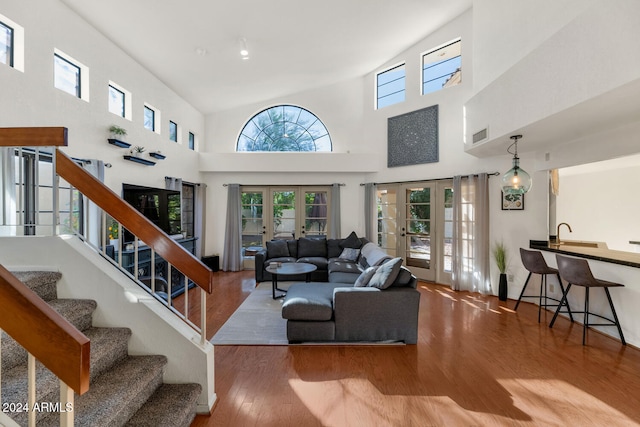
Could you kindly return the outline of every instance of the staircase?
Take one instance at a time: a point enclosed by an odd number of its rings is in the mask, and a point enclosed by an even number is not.
[[[92,315],[98,304],[91,300],[57,299],[56,286],[62,274],[55,272],[18,272],[13,274],[87,336],[91,342],[90,375],[90,390],[81,396],[76,395],[74,404],[75,426],[189,426],[195,417],[197,403],[201,390],[200,384],[164,384],[162,378],[167,359],[161,355],[139,356],[128,356],[128,341],[132,332],[126,328],[100,328],[92,326]],[[27,352],[3,332],[2,337],[2,403],[27,403]],[[36,416],[37,426],[59,426],[59,411],[47,412],[48,404],[56,405],[60,398],[59,380],[45,367],[37,362],[36,402],[41,407]],[[27,425],[28,413],[23,411],[7,414],[22,427]]]

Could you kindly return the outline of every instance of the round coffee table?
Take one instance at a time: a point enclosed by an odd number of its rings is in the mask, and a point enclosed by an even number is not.
[[[279,265],[271,264],[264,269],[268,272],[272,274],[272,298],[275,299],[284,297],[287,291],[277,287],[278,276],[291,276],[303,274],[306,274],[306,281],[310,282],[310,274],[318,268],[315,265],[301,262],[299,263],[280,263]],[[276,290],[284,293],[276,296],[276,291]]]

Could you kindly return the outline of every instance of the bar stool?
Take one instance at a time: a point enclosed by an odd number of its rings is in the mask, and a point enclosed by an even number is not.
[[[572,258],[556,254],[557,263],[560,277],[567,282],[567,286],[566,290],[563,294],[562,301],[567,302],[568,308],[567,295],[573,285],[585,287],[585,300],[584,311],[575,313],[584,313],[583,338],[583,345],[585,345],[586,335],[586,331],[589,326],[616,326],[618,330],[622,344],[627,345],[608,289],[610,287],[622,287],[625,285],[594,278],[591,271],[587,260],[579,258]],[[613,315],[613,319],[589,312],[589,294],[590,288],[603,288],[607,298]],[[589,323],[589,315],[596,316],[611,323]],[[557,308],[549,327],[553,327],[555,321],[560,311],[562,303]]]
[[[542,307],[558,307],[560,304],[548,304],[549,300],[561,303],[560,300],[547,296],[547,275],[552,274],[557,276],[563,295],[565,291],[558,270],[547,265],[541,252],[537,251],[528,250],[520,248],[521,259],[524,266],[529,272],[529,273],[514,309],[517,310],[522,298],[539,298],[539,307],[538,322],[540,322]],[[541,275],[540,295],[524,295],[527,286],[533,273]],[[574,320],[567,302],[567,309],[572,321]]]

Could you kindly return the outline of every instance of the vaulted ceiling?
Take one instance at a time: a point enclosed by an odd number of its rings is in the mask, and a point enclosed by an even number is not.
[[[108,0],[60,0],[83,18],[200,111],[205,114],[282,96],[366,75],[471,7],[472,0],[326,0],[314,2],[287,0],[256,1],[246,0]],[[243,61],[240,52],[242,38],[246,39],[250,59]]]

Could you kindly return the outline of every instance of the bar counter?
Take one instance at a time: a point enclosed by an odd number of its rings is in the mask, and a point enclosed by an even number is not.
[[[640,268],[640,253],[629,252],[609,249],[606,243],[602,242],[573,241],[569,240],[562,240],[560,244],[554,242],[538,240],[530,240],[530,248],[538,250],[576,256],[588,259],[628,266],[638,268]]]

